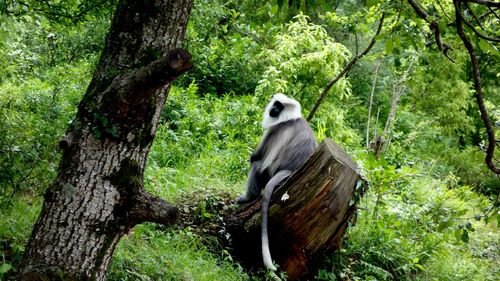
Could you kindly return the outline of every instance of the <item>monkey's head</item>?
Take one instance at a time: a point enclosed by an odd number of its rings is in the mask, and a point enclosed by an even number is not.
[[[273,96],[271,100],[266,107],[264,112],[262,125],[264,129],[269,128],[277,124],[302,117],[301,112],[301,107],[298,101],[294,99],[290,98],[283,94],[278,93]]]

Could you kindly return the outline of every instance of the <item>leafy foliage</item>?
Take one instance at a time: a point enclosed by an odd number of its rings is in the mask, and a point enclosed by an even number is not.
[[[187,34],[187,48],[193,55],[193,60],[196,66],[189,78],[182,78],[181,83],[186,85],[190,82],[186,79],[192,79],[196,80],[201,93],[219,94],[232,93],[237,95],[254,91],[258,76],[256,71],[259,66],[255,58],[261,47],[251,36],[245,36],[248,28],[239,24],[238,20],[242,17],[241,13],[237,10],[233,1],[195,1],[192,15],[194,19],[189,22]]]
[[[80,81],[71,84],[67,75],[82,77],[89,76],[90,64],[81,64],[76,67],[64,66],[53,68],[40,77],[33,77],[19,84],[15,84],[11,82],[3,84],[0,90],[0,113],[2,120],[0,124],[0,149],[1,153],[0,160],[0,204],[9,203],[12,196],[19,192],[24,191],[39,193],[45,189],[55,175],[56,166],[59,158],[59,152],[57,148],[57,142],[63,137],[65,128],[73,116],[77,105],[86,85]]]
[[[469,186],[448,188],[456,183],[453,178],[437,180],[422,173],[422,167],[414,167],[404,166],[397,169],[383,161],[371,160],[366,163],[367,175],[372,185],[362,205],[363,210],[359,215],[356,227],[351,228],[344,250],[335,254],[332,258],[337,267],[332,268],[333,275],[322,269],[318,274],[320,280],[336,280],[335,278],[345,278],[365,280],[418,280],[432,278],[440,280],[494,280],[497,272],[486,270],[490,267],[494,267],[495,259],[490,259],[477,263],[474,246],[465,246],[462,242],[468,242],[467,233],[476,228],[487,234],[490,227],[465,217],[473,217],[488,208],[488,201],[474,193]],[[492,237],[475,237],[479,240],[485,239],[498,246],[499,240]],[[474,202],[475,207],[471,208],[470,202]],[[457,263],[461,264],[458,270]],[[494,256],[498,255],[490,252]]]
[[[311,106],[322,89],[335,74],[339,72],[349,56],[349,51],[341,44],[335,42],[321,26],[310,23],[306,15],[300,14],[295,17],[293,22],[286,25],[284,30],[277,34],[272,48],[263,51],[258,57],[267,64],[256,90],[257,96],[266,98],[276,92],[280,92],[300,99],[305,106]],[[348,84],[346,80],[340,80],[332,91],[335,91],[341,99],[346,93]]]

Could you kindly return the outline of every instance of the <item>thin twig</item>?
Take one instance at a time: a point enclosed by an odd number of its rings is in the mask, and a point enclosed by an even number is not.
[[[440,51],[442,51],[445,56],[451,61],[454,62],[454,60],[448,55],[448,51],[453,49],[452,48],[451,46],[443,42],[441,38],[441,31],[438,24],[435,20],[430,20],[431,17],[429,15],[426,11],[415,2],[415,0],[408,0],[408,2],[413,9],[417,14],[420,17],[426,21],[429,25],[429,27],[434,33],[435,40],[438,47]]]
[[[489,11],[486,12],[479,16],[480,19],[483,19],[487,17],[491,14],[495,14],[493,15],[498,19],[500,19],[499,15],[497,14],[493,8],[489,7],[488,6]],[[497,11],[499,10],[498,8]]]
[[[467,8],[470,12],[473,17],[478,24],[482,30],[485,30],[482,24],[476,16],[474,12],[470,7],[467,0],[466,2],[465,0],[465,4]]]
[[[476,29],[470,22],[466,20],[462,13],[459,11],[457,15],[458,15],[465,24],[479,37],[489,41],[496,42],[500,42],[500,38],[491,37],[483,34]]]
[[[240,28],[238,24],[235,24],[231,26],[238,32],[241,34],[249,37],[256,42],[266,44],[270,43],[269,42],[263,38],[258,36],[257,34],[243,30],[244,29]]]
[[[376,38],[380,33],[382,29],[384,18],[385,20],[385,13],[382,13],[377,30],[366,49],[361,53],[353,57],[349,62],[337,76],[329,82],[323,91],[310,112],[307,118],[308,121],[310,121],[328,93],[328,92],[334,84],[348,73],[357,61],[368,53],[376,42]]]
[[[448,15],[441,3],[441,1],[437,1],[439,6],[440,6],[441,9],[443,13],[447,18],[451,20],[450,16]]]
[[[412,66],[416,60],[415,56],[410,62],[407,69],[400,78],[393,86],[393,94],[391,100],[391,106],[389,114],[387,118],[383,133],[382,134],[382,138],[384,141],[383,146],[381,150],[387,151],[390,144],[391,138],[391,130],[393,126],[394,121],[396,117],[397,109],[399,101],[406,91],[406,87],[404,84],[408,78],[409,75],[412,70]]]
[[[377,81],[379,68],[381,64],[381,61],[379,61],[376,66],[375,69],[374,79],[373,79],[371,92],[370,97],[369,105],[368,110],[367,124],[366,133],[366,148],[369,149],[369,133],[370,129],[371,113],[373,101],[374,92],[376,87],[376,83]]]
[[[487,8],[491,11],[490,12],[494,14],[497,19],[500,19],[500,16],[496,13],[494,9],[490,7]]]
[[[479,37],[489,41],[496,42],[500,42],[500,38],[496,38],[485,35],[480,32],[468,21],[465,18],[461,11],[457,11],[457,14],[466,25]],[[467,1],[466,2],[467,4]],[[482,29],[482,26],[481,27]],[[484,28],[483,29],[484,31]]]

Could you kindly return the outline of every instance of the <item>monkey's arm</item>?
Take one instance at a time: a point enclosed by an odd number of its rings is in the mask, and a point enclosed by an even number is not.
[[[250,157],[250,162],[253,163],[253,162],[261,160],[263,158],[263,154],[262,149],[258,149],[252,153]]]
[[[266,144],[270,142],[269,141],[273,134],[268,130],[266,130],[256,150],[251,154],[250,158],[250,162],[252,163],[256,161],[262,160],[266,152]]]

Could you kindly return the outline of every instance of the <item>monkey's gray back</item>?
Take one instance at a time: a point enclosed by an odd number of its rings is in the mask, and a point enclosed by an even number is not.
[[[284,170],[294,171],[302,166],[313,153],[318,145],[313,132],[307,121],[303,117],[279,123],[269,128],[264,139],[265,143],[262,143],[265,157],[262,161],[261,171],[267,170],[271,178],[277,171]]]

